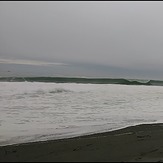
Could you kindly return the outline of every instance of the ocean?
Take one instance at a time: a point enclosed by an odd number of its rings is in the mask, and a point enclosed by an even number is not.
[[[163,82],[154,80],[139,80],[117,79],[109,79],[105,78],[101,79],[89,78],[47,77],[26,77],[22,78],[10,77],[1,77],[0,80],[0,146],[23,143],[40,141],[60,139],[105,132],[114,130],[138,124],[159,123],[163,122]]]

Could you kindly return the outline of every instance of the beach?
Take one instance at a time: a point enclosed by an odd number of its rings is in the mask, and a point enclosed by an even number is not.
[[[51,161],[77,162],[81,161],[86,162],[86,161],[91,162],[95,161],[96,162],[107,161],[112,162],[110,161],[126,162],[130,161],[139,162],[140,161],[147,162],[145,161],[163,162],[163,124],[144,124],[140,125],[137,125],[114,131],[103,133],[95,134],[87,136],[82,136],[78,137],[59,140],[52,140],[48,141],[36,142],[21,144],[2,146],[0,148],[0,161],[14,161],[18,162],[31,161]]]
[[[162,30],[163,24],[163,3],[157,2],[148,3],[142,2],[131,3],[129,2],[65,2],[6,2],[1,1],[0,4],[0,74],[0,163],[3,162],[163,162],[163,49],[162,43],[163,34]]]

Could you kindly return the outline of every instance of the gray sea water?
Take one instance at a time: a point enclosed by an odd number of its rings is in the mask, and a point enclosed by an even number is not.
[[[109,131],[129,126],[138,124],[163,122],[163,86],[130,85],[108,84],[91,84],[69,83],[55,83],[33,82],[0,82],[0,146],[12,144],[58,139],[77,136]]]

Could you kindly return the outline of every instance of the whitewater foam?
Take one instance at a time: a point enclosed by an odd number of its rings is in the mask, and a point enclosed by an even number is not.
[[[163,87],[159,86],[156,87],[152,86],[139,86],[107,84],[95,84],[65,83],[54,83],[32,82],[0,82],[0,145],[20,143],[52,139],[58,139],[67,137],[71,137],[112,130],[132,125],[144,123],[162,122],[163,116],[162,112],[163,102]]]

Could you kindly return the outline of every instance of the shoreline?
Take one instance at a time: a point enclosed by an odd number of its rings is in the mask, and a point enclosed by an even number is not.
[[[27,142],[25,141],[24,143],[22,142],[8,144],[0,145],[0,149],[1,147],[12,146],[27,145],[31,144],[44,143],[48,142],[61,141],[66,139],[66,140],[78,138],[82,138],[96,136],[97,134],[97,136],[101,135],[110,134],[113,132],[119,131],[129,128],[141,125],[148,125],[153,124],[151,125],[158,124],[163,124],[162,122],[149,122],[147,123],[138,123],[133,125],[129,125],[122,127],[118,127],[114,129],[107,130],[107,129],[96,132],[85,133],[81,135],[72,136],[71,138],[71,136],[59,138],[56,138],[44,140],[32,141],[27,141]]]
[[[86,161],[90,162],[95,161],[118,161],[122,162],[132,161],[136,162],[139,161],[146,161],[163,162],[163,123],[154,123],[152,124],[144,124],[128,127],[121,129],[103,133],[99,133],[95,134],[62,139],[36,142],[32,142],[5,146],[0,146],[0,162],[13,161],[21,162],[24,161],[63,161],[67,162]]]

